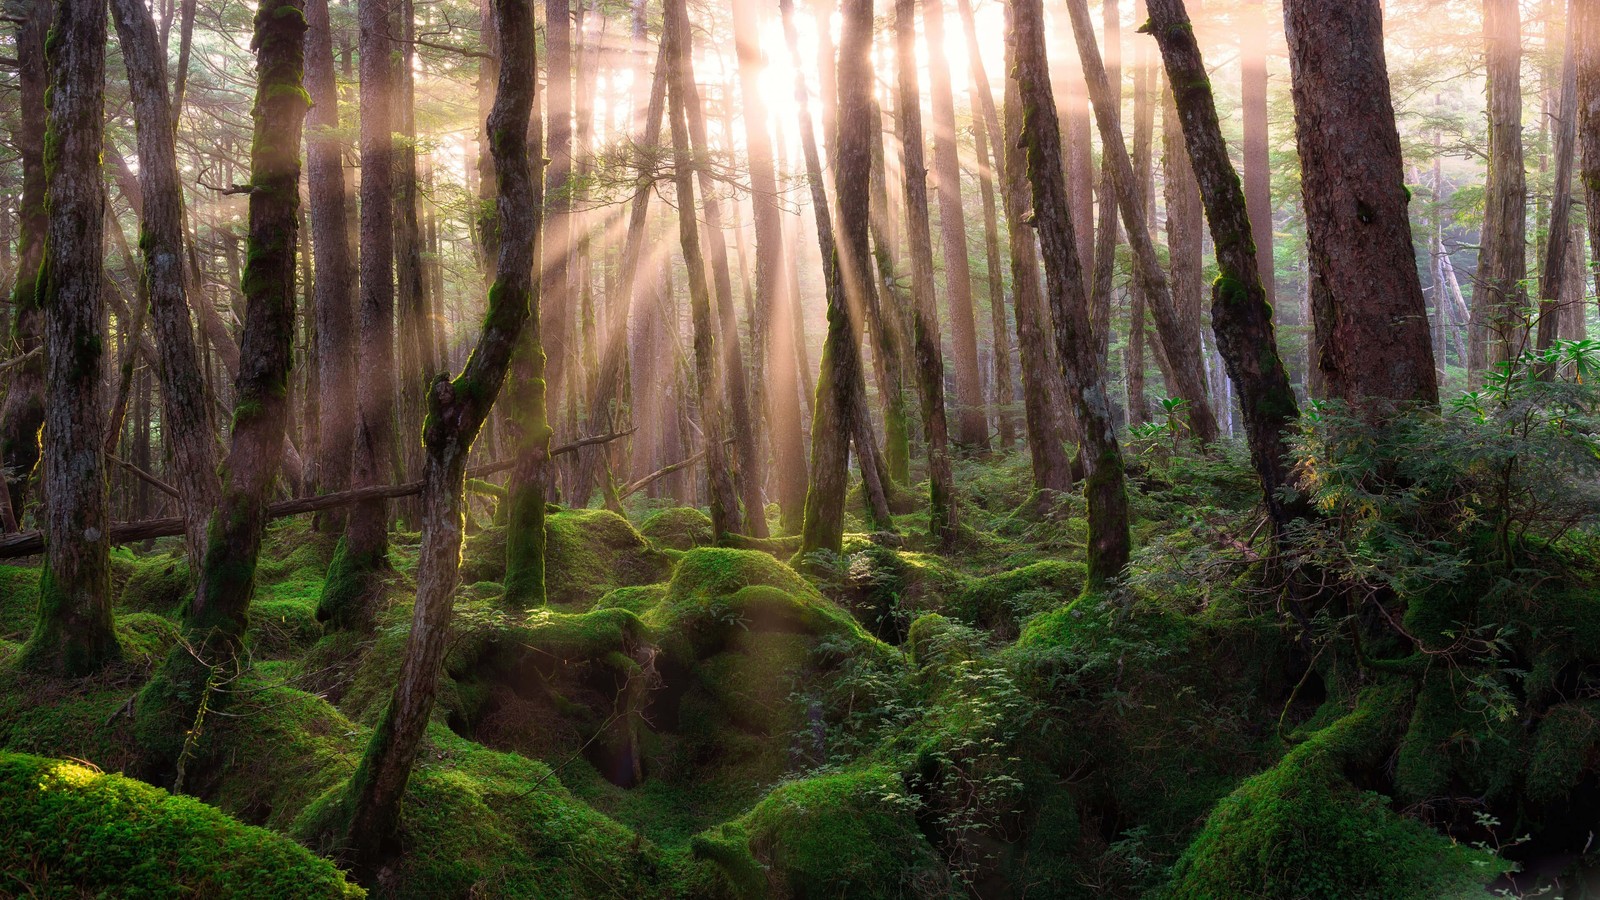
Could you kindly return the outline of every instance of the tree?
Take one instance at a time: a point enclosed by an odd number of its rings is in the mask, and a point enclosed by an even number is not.
[[[42,355],[43,316],[37,294],[48,224],[44,152],[48,74],[45,47],[52,16],[51,0],[34,0],[16,23],[18,83],[18,126],[14,137],[22,169],[22,187],[18,203],[17,275],[11,298],[15,313],[11,336],[23,361],[12,376],[0,414],[0,467],[4,468],[12,528],[22,516],[27,487],[40,457],[39,433],[44,420],[45,365]]]
[[[348,858],[370,871],[381,858],[398,825],[399,807],[432,712],[440,668],[450,637],[451,600],[458,576],[463,529],[462,511],[467,457],[497,396],[533,306],[537,306],[537,283],[533,277],[540,213],[530,167],[527,134],[534,89],[534,30],[530,0],[494,0],[496,31],[505,38],[495,98],[487,129],[497,174],[497,264],[483,329],[464,370],[453,380],[437,376],[429,389],[429,412],[421,433],[425,450],[422,548],[417,569],[417,598],[403,662],[393,694],[349,784],[331,805],[315,811],[321,832],[339,841]]]
[[[1082,454],[1086,471],[1084,491],[1088,507],[1088,578],[1091,586],[1099,587],[1118,577],[1128,562],[1130,544],[1124,470],[1102,369],[1091,338],[1083,276],[1065,182],[1059,127],[1046,59],[1042,3],[1038,0],[1013,0],[1012,9],[1015,50],[1014,70],[1023,114],[1023,138],[1032,188],[1034,221],[1038,230],[1049,305],[1055,329],[1055,344],[1080,425]]]
[[[1379,406],[1413,403],[1436,406],[1438,395],[1425,308],[1412,243],[1400,145],[1385,66],[1381,0],[1285,0],[1285,13],[1310,260],[1312,308],[1319,350],[1316,358],[1330,394],[1377,413]]]
[[[1188,403],[1188,426],[1202,444],[1216,439],[1217,427],[1207,395],[1199,335],[1198,313],[1190,316],[1180,311],[1160,266],[1136,192],[1132,165],[1120,127],[1119,109],[1095,41],[1086,0],[1066,0],[1104,151],[1104,164],[1111,167],[1115,198],[1133,250],[1135,277],[1148,298],[1179,395]]]
[[[962,208],[959,158],[949,66],[944,61],[944,0],[921,0],[925,37],[933,64],[929,66],[934,153],[933,169],[940,210],[940,222],[957,391],[957,442],[969,449],[987,451],[989,447],[988,426],[982,397],[981,374],[977,356],[976,327],[964,212]]]
[[[1243,138],[1242,149],[1244,189],[1264,297],[1269,307],[1276,308],[1276,282],[1274,270],[1274,240],[1269,143],[1267,51],[1270,33],[1264,0],[1248,0],[1243,10],[1240,40],[1241,62],[1241,97],[1243,112]]]
[[[23,667],[56,675],[74,676],[90,673],[121,654],[112,625],[107,485],[102,438],[106,414],[98,396],[105,342],[101,246],[106,201],[100,166],[105,82],[106,9],[101,0],[60,0],[47,49],[49,84],[47,129],[45,135],[47,233],[37,301],[43,313],[46,406],[43,445],[46,553],[40,581],[37,621],[20,659]]]
[[[918,81],[915,58],[914,0],[895,0],[896,61],[905,212],[911,269],[910,274],[914,350],[918,388],[927,442],[930,491],[930,529],[946,546],[957,537],[958,520],[944,397],[944,367],[936,306],[933,294],[933,264]]]
[[[394,254],[393,192],[394,163],[393,88],[394,72],[390,0],[357,0],[360,83],[360,152],[361,164],[359,230],[359,350],[356,416],[351,483],[358,488],[389,483],[393,467],[393,420],[395,395],[393,258]],[[388,503],[382,498],[355,504],[348,515],[344,537],[332,562],[317,613],[318,619],[341,628],[370,627],[380,590],[377,579],[388,567]]]
[[[182,223],[183,197],[177,164],[173,112],[166,92],[164,59],[154,22],[144,4],[134,0],[114,0],[111,4],[135,110],[139,153],[144,291],[148,294],[156,335],[165,424],[174,458],[173,470],[186,522],[186,548],[192,568],[204,562],[206,522],[222,490],[217,471],[215,421],[202,374],[190,320]]]
[[[1565,38],[1560,69],[1558,98],[1554,117],[1556,162],[1544,263],[1539,284],[1540,308],[1536,337],[1538,350],[1548,350],[1557,339],[1562,318],[1561,297],[1568,283],[1569,246],[1574,236],[1571,213],[1572,201],[1572,172],[1574,163],[1576,136],[1576,56],[1570,27],[1573,23],[1570,11],[1568,21],[1569,30]]]
[[[1522,147],[1521,42],[1519,0],[1484,0],[1489,132],[1488,178],[1485,187],[1485,211],[1477,288],[1474,292],[1469,372],[1479,379],[1483,370],[1516,356],[1524,337],[1523,314],[1526,294],[1520,283],[1526,274],[1526,180]]]
[[[306,168],[314,270],[314,326],[319,394],[317,401],[319,439],[315,465],[316,487],[329,493],[350,487],[355,414],[356,355],[352,353],[355,315],[351,289],[357,282],[351,261],[346,188],[342,164],[343,142],[338,139],[339,114],[328,0],[306,0],[307,24],[305,86],[313,105],[307,119]],[[341,508],[318,516],[318,528],[329,533],[342,533],[346,516]]]
[[[1270,518],[1280,533],[1291,519],[1307,513],[1304,498],[1285,499],[1284,492],[1295,491],[1285,433],[1298,419],[1297,401],[1279,356],[1271,311],[1256,254],[1246,196],[1229,157],[1200,51],[1182,0],[1148,0],[1150,19],[1146,28],[1159,43],[1183,129],[1185,143],[1205,206],[1220,273],[1213,285],[1212,322],[1217,344],[1230,376],[1239,391],[1253,464],[1262,483],[1264,499]]]
[[[1577,125],[1581,152],[1580,163],[1580,179],[1585,192],[1590,251],[1595,269],[1595,291],[1600,295],[1600,0],[1572,0],[1570,14],[1574,19],[1574,37],[1577,56]]]

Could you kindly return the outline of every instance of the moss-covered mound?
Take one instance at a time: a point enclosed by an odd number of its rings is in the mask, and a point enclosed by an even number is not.
[[[713,861],[729,884],[742,898],[787,897],[846,897],[881,898],[941,896],[949,890],[948,879],[934,851],[917,827],[916,806],[897,773],[882,767],[866,767],[784,783],[769,793],[746,815],[697,835],[691,845],[696,856]]]
[[[1079,595],[1086,577],[1086,568],[1083,563],[1053,560],[1034,563],[1021,568],[975,579],[949,603],[944,611],[947,615],[1006,636],[1015,636],[1019,623],[1035,615],[1066,606]]]
[[[664,579],[670,570],[670,560],[641,536],[623,517],[604,509],[562,509],[546,516],[546,587],[548,603],[587,606],[614,588],[648,584]],[[506,566],[505,528],[495,526],[469,538],[464,551],[460,578],[463,584],[503,580]]]
[[[1403,721],[1406,692],[1392,687],[1366,691],[1355,710],[1315,733],[1271,769],[1249,779],[1219,804],[1176,867],[1167,897],[1173,900],[1252,896],[1389,900],[1483,897],[1483,885],[1504,870],[1504,864],[1491,853],[1461,846],[1418,822],[1393,812],[1386,797],[1353,784],[1344,773],[1372,768],[1392,743]]]
[[[26,896],[152,898],[183,896],[227,898],[351,898],[366,896],[332,865],[286,838],[266,830],[240,824],[214,808],[119,775],[105,774],[75,763],[20,754],[0,753],[0,857],[0,873],[7,893],[20,887]]]
[[[693,507],[671,507],[651,514],[644,519],[639,528],[641,534],[660,547],[684,551],[699,547],[715,545],[716,539],[711,519],[703,512]]]

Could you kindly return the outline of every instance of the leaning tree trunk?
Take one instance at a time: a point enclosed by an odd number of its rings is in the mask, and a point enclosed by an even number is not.
[[[360,195],[359,310],[360,338],[358,392],[352,463],[352,486],[365,487],[388,483],[393,471],[393,421],[395,392],[393,259],[394,255],[393,190],[394,137],[392,91],[394,71],[390,0],[357,0],[360,83]],[[349,511],[344,536],[331,565],[317,612],[318,619],[338,628],[368,628],[373,622],[381,591],[379,580],[388,567],[388,502],[380,499],[357,504]]]
[[[314,272],[314,305],[319,424],[315,468],[317,489],[327,492],[342,491],[350,486],[354,432],[356,375],[352,291],[356,279],[351,260],[341,141],[338,136],[339,116],[337,86],[334,72],[328,0],[307,0],[306,89],[313,105],[307,118],[306,165]],[[317,529],[329,533],[342,533],[347,515],[341,508],[317,516]]]
[[[962,207],[959,158],[950,72],[944,58],[944,0],[921,0],[925,36],[933,64],[929,66],[934,153],[933,168],[940,210],[941,236],[943,245],[948,307],[952,334],[957,394],[957,441],[967,449],[987,451],[989,447],[988,426],[982,397],[981,372],[977,356],[976,329],[964,211]]]
[[[1520,283],[1526,274],[1526,181],[1522,146],[1521,37],[1519,0],[1483,0],[1488,90],[1489,153],[1482,246],[1474,294],[1469,369],[1474,384],[1480,383],[1484,370],[1517,356],[1525,336],[1524,319],[1525,293]]]
[[[50,89],[46,135],[48,175],[45,199],[48,223],[38,300],[43,311],[46,407],[43,445],[46,553],[40,581],[37,621],[20,659],[24,668],[59,676],[86,675],[120,654],[110,608],[109,516],[103,435],[106,418],[99,391],[105,342],[102,250],[105,198],[100,162],[102,147],[107,27],[105,5],[97,0],[62,0],[57,8],[47,51]]]
[[[164,61],[155,23],[140,0],[113,0],[112,7],[135,110],[142,205],[141,247],[145,263],[142,274],[152,313],[159,356],[164,430],[173,454],[172,470],[186,523],[185,540],[191,567],[197,570],[204,559],[206,522],[222,490],[217,471],[215,421],[200,368],[187,299],[182,223],[183,198],[176,157],[174,124],[166,90]]]
[[[1034,221],[1039,233],[1049,303],[1055,327],[1055,343],[1081,427],[1081,446],[1086,470],[1085,493],[1088,509],[1088,578],[1091,586],[1101,587],[1120,575],[1128,561],[1130,544],[1125,474],[1105,381],[1091,338],[1083,276],[1065,182],[1058,121],[1047,66],[1041,0],[1014,0],[1012,5],[1015,52],[1013,76],[1017,80],[1023,115],[1023,138],[1033,190]],[[1086,71],[1094,91],[1094,77],[1086,56]],[[1130,221],[1130,231],[1142,227]]]
[[[1381,0],[1285,0],[1285,12],[1311,270],[1311,297],[1318,347],[1317,360],[1329,394],[1382,415],[1386,407],[1410,403],[1437,406],[1438,392],[1425,305],[1413,249],[1401,152],[1384,59]]]
[[[1006,150],[1004,192],[1013,281],[1013,295],[1023,386],[1024,412],[1035,490],[1062,493],[1070,491],[1074,480],[1067,448],[1071,442],[1063,383],[1051,340],[1052,329],[1044,305],[1035,231],[1031,222],[1031,187],[1029,183],[1027,153],[1023,143],[1022,105],[1015,78],[1006,78],[1006,138],[1001,144]],[[1014,29],[1007,24],[1007,72],[1015,68],[1015,42],[1009,38]],[[1012,16],[1007,6],[1007,21]]]
[[[905,211],[910,260],[913,327],[917,380],[927,442],[930,490],[930,530],[948,547],[958,535],[958,514],[950,454],[944,392],[944,366],[934,294],[933,264],[918,81],[915,60],[914,0],[896,0],[897,80]]]
[[[27,488],[40,456],[39,433],[44,421],[45,364],[42,351],[43,312],[38,303],[37,290],[48,222],[45,201],[46,186],[44,147],[48,77],[44,47],[52,16],[51,0],[35,0],[17,23],[18,127],[14,137],[21,164],[22,187],[18,203],[17,273],[11,299],[15,311],[11,336],[21,363],[15,368],[0,414],[0,459],[9,506],[16,521],[23,517]]]
[[[1085,0],[1066,0],[1095,115],[1105,152],[1103,164],[1111,167],[1116,198],[1133,252],[1136,279],[1146,295],[1181,398],[1188,402],[1187,417],[1190,430],[1203,445],[1217,438],[1217,426],[1207,395],[1197,321],[1189,321],[1180,310],[1159,263],[1141,207],[1113,93],[1095,39]],[[1086,436],[1090,427],[1085,421],[1082,426]]]
[[[505,39],[494,105],[488,117],[488,131],[497,174],[498,241],[496,274],[482,333],[462,373],[452,381],[438,376],[429,388],[429,412],[421,434],[425,452],[422,534],[417,571],[417,597],[405,654],[392,697],[344,794],[318,825],[365,871],[373,871],[391,845],[398,825],[400,804],[429,721],[436,694],[440,667],[449,642],[452,599],[458,575],[463,529],[463,504],[466,460],[501,387],[536,298],[533,275],[539,208],[529,164],[528,125],[534,90],[534,30],[530,0],[494,0],[497,30]]]
[[[710,291],[706,279],[695,207],[694,166],[691,155],[688,118],[693,74],[690,26],[683,0],[676,0],[667,6],[664,40],[668,42],[668,113],[673,145],[673,172],[678,205],[679,236],[687,274],[691,311],[694,363],[701,416],[713,532],[719,542],[726,535],[742,532],[738,494],[726,456],[725,439],[728,435],[718,377]]]
[[[1229,157],[1199,47],[1181,0],[1147,0],[1151,17],[1146,28],[1159,43],[1183,129],[1185,144],[1201,191],[1221,273],[1213,285],[1212,323],[1217,345],[1233,383],[1238,387],[1253,464],[1262,483],[1264,502],[1274,526],[1281,533],[1292,518],[1306,515],[1305,499],[1284,500],[1284,490],[1295,487],[1285,433],[1298,418],[1297,402],[1278,352],[1272,316],[1257,260],[1244,189]]]
[[[236,380],[231,449],[223,467],[223,490],[208,527],[206,554],[195,594],[185,613],[185,639],[176,647],[140,697],[139,726],[142,739],[161,767],[176,765],[176,788],[183,789],[185,771],[203,731],[205,711],[217,708],[229,695],[214,689],[237,674],[271,490],[279,474],[290,407],[288,392],[294,331],[301,132],[308,105],[301,84],[305,23],[301,0],[263,0],[255,19],[258,78],[254,115],[248,222],[248,260],[241,281],[245,302],[240,374]]]

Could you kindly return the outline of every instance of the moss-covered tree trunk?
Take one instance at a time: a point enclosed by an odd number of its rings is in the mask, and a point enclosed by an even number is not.
[[[16,276],[11,297],[14,312],[11,337],[18,356],[33,355],[14,369],[0,414],[0,463],[14,520],[22,520],[28,485],[40,456],[39,434],[44,418],[45,362],[41,353],[44,317],[36,295],[47,230],[44,144],[48,74],[45,55],[46,35],[50,27],[52,6],[51,0],[36,0],[24,6],[24,13],[16,22],[18,89],[17,128],[13,137],[21,165],[22,183],[17,209],[19,227],[16,258]]]
[[[934,152],[933,165],[939,209],[957,396],[957,441],[966,449],[981,451],[989,450],[988,424],[982,394],[965,217],[961,199],[960,169],[950,68],[945,56],[944,19],[944,0],[920,0],[926,41],[929,51],[930,94]]]
[[[1540,307],[1536,339],[1537,349],[1549,349],[1557,339],[1562,318],[1561,296],[1568,282],[1569,246],[1574,235],[1571,212],[1573,199],[1572,178],[1576,146],[1576,55],[1569,21],[1569,29],[1563,40],[1564,46],[1559,74],[1557,108],[1552,118],[1556,132],[1554,141],[1556,161],[1544,262],[1539,281]]]
[[[301,130],[309,104],[301,83],[305,22],[301,0],[264,0],[254,17],[257,72],[249,197],[247,259],[241,283],[245,304],[230,451],[222,469],[222,494],[208,524],[207,549],[195,594],[184,616],[185,642],[175,648],[139,700],[140,736],[160,768],[176,765],[178,788],[182,788],[186,765],[205,727],[202,715],[227,695],[213,693],[217,684],[236,675],[271,491],[281,469],[289,408],[288,391],[294,331]]]
[[[392,89],[395,78],[390,0],[357,0],[360,87],[359,284],[359,347],[356,412],[352,451],[352,487],[369,487],[389,483],[393,475],[393,421],[395,402],[394,314],[395,310],[393,191],[395,145]],[[335,628],[369,628],[382,595],[379,580],[387,570],[389,501],[377,498],[352,505],[343,537],[330,568],[316,615]]]
[[[693,78],[691,37],[687,11],[680,0],[666,7],[663,40],[667,42],[669,124],[672,136],[674,183],[677,198],[679,239],[686,269],[690,301],[694,366],[704,440],[710,511],[716,538],[742,532],[738,493],[726,453],[727,423],[717,368],[715,328],[704,259],[701,250],[695,199],[695,171],[690,144],[689,107],[695,99],[690,92]]]
[[[49,107],[45,139],[47,234],[38,299],[43,312],[46,406],[43,447],[46,550],[35,629],[22,652],[22,666],[55,675],[85,675],[120,654],[110,612],[109,518],[103,437],[106,415],[99,394],[105,339],[102,253],[105,195],[100,167],[105,81],[106,10],[101,0],[61,0],[48,43]]]
[[[906,384],[906,347],[913,342],[909,338],[906,293],[900,283],[902,266],[895,223],[895,213],[889,202],[882,106],[875,102],[870,190],[872,251],[876,275],[875,308],[869,312],[874,348],[873,363],[883,410],[885,436],[883,453],[890,478],[897,484],[908,485],[910,478],[910,438],[911,426]]]
[[[1307,0],[1285,0],[1285,13],[1310,260],[1311,298],[1317,345],[1316,361],[1331,396],[1375,408],[1415,403],[1436,407],[1438,394],[1425,306],[1413,248],[1401,151],[1385,64],[1381,0],[1350,0],[1337,4]]]
[[[164,430],[173,454],[171,475],[180,493],[187,551],[192,567],[198,569],[204,559],[206,522],[222,490],[217,471],[215,422],[201,370],[190,317],[182,230],[183,198],[176,157],[174,123],[166,88],[164,59],[156,27],[146,7],[137,0],[113,0],[111,5],[129,81],[137,128],[142,209],[141,249],[145,263],[142,274],[155,330],[160,372]]]
[[[1011,262],[1013,296],[1023,387],[1024,413],[1035,491],[1063,493],[1071,490],[1073,482],[1072,464],[1067,448],[1072,438],[1063,383],[1052,343],[1052,329],[1044,303],[1035,230],[1030,222],[1031,198],[1026,151],[1023,142],[1022,106],[1015,78],[1006,78],[1006,99],[1004,195]],[[1015,68],[1015,42],[1007,38],[1007,71]]]
[[[356,365],[353,292],[356,282],[350,254],[346,186],[342,163],[343,143],[338,136],[339,110],[328,0],[307,0],[305,7],[308,25],[304,81],[313,105],[307,119],[306,170],[314,272],[314,304],[317,377],[318,440],[314,466],[314,489],[334,493],[350,486],[354,432]],[[342,533],[347,513],[342,508],[317,514],[317,529],[332,534]]]
[[[370,872],[391,846],[399,818],[399,807],[430,718],[445,652],[462,543],[465,469],[469,452],[498,394],[531,314],[538,286],[533,278],[540,213],[530,159],[528,138],[534,87],[534,34],[530,0],[494,0],[497,32],[504,37],[495,101],[486,123],[497,174],[497,270],[481,335],[462,373],[453,380],[437,377],[430,388],[422,439],[425,451],[422,538],[417,571],[417,597],[404,658],[395,689],[363,757],[343,794],[320,812],[317,825],[345,851],[351,861]]]
[[[1023,134],[1033,192],[1034,222],[1038,230],[1049,306],[1055,328],[1055,344],[1080,425],[1089,529],[1088,575],[1091,586],[1101,586],[1118,576],[1127,564],[1129,553],[1128,511],[1123,460],[1115,433],[1104,375],[1092,342],[1082,270],[1065,182],[1059,128],[1046,59],[1043,14],[1040,0],[1016,0],[1012,5],[1016,78],[1023,115]],[[1093,96],[1096,70],[1104,82],[1104,70],[1084,59]],[[1128,222],[1130,232],[1142,227],[1142,222]],[[1126,185],[1126,173],[1119,170],[1116,177]],[[1119,133],[1111,152],[1121,146]],[[1124,149],[1122,166],[1129,165]]]
[[[1577,58],[1577,100],[1580,178],[1585,194],[1591,263],[1594,267],[1595,294],[1600,294],[1600,0],[1572,0],[1570,14],[1576,18],[1573,31]]]
[[[1217,425],[1207,394],[1197,317],[1192,321],[1184,316],[1159,263],[1143,210],[1137,200],[1132,165],[1120,127],[1119,107],[1097,46],[1086,0],[1066,0],[1104,151],[1103,164],[1111,168],[1113,192],[1133,252],[1134,276],[1146,294],[1147,304],[1154,317],[1179,395],[1188,403],[1186,414],[1189,430],[1203,444],[1217,439]]]
[[[1274,526],[1281,532],[1291,519],[1307,513],[1306,497],[1296,494],[1285,433],[1298,419],[1297,401],[1278,352],[1271,308],[1267,301],[1243,187],[1229,157],[1201,54],[1182,0],[1148,0],[1150,18],[1147,29],[1159,43],[1184,133],[1185,144],[1201,192],[1221,273],[1213,285],[1212,322],[1219,352],[1239,393],[1252,461],[1262,484],[1264,501]],[[1283,491],[1296,495],[1286,501]]]
[[[895,23],[899,128],[902,145],[903,192],[910,263],[911,309],[916,374],[927,445],[930,492],[930,530],[946,547],[955,540],[958,530],[957,506],[950,453],[944,391],[944,366],[934,290],[933,263],[918,74],[915,65],[915,0],[895,0]]]

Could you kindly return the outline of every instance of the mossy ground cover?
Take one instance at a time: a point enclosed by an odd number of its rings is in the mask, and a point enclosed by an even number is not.
[[[468,539],[437,710],[402,810],[400,854],[371,887],[376,896],[956,897],[1468,896],[1507,867],[1488,847],[1572,818],[1573,804],[1600,784],[1600,716],[1585,686],[1600,657],[1597,563],[1573,540],[1545,550],[1550,578],[1519,592],[1494,577],[1389,603],[1391,611],[1427,653],[1394,638],[1312,657],[1295,639],[1287,614],[1251,586],[1261,576],[1228,540],[1250,536],[1255,493],[1241,459],[1222,457],[1139,467],[1132,497],[1138,551],[1126,582],[1105,593],[1084,594],[1082,499],[1038,496],[1017,456],[961,461],[963,534],[952,552],[933,546],[920,510],[898,516],[899,534],[869,533],[857,517],[840,556],[797,560],[787,538],[711,547],[702,512],[658,506],[630,521],[599,509],[551,511],[548,607],[516,610],[503,603],[504,528],[491,526]],[[269,530],[246,642],[254,666],[205,732],[209,762],[185,784],[224,831],[312,839],[311,824],[346,782],[394,685],[409,634],[417,535],[396,533],[373,629],[324,632],[315,615],[335,545],[292,519]],[[190,586],[188,567],[169,549],[117,555],[116,609],[125,662],[92,679],[50,685],[17,671],[11,659],[31,628],[38,569],[0,566],[0,749],[138,773],[142,764],[129,703],[173,643]],[[1472,791],[1505,825],[1477,827],[1439,798]],[[1494,658],[1457,654],[1462,634],[1505,651]]]

